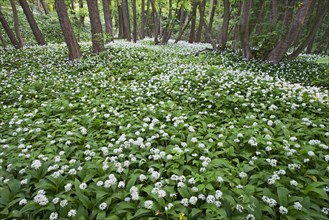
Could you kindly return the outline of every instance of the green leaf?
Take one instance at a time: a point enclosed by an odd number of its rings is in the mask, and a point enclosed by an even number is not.
[[[194,218],[195,217],[201,212],[202,212],[202,210],[195,208],[193,208],[190,214],[190,218]]]
[[[277,192],[279,203],[280,205],[286,207],[288,206],[288,198],[289,190],[283,187],[279,187],[277,188]]]
[[[106,212],[104,211],[102,211],[98,213],[96,219],[97,220],[104,220],[106,217]]]
[[[138,209],[134,216],[135,220],[136,219],[142,218],[149,217],[153,216],[153,212],[149,210],[142,208],[140,209]]]

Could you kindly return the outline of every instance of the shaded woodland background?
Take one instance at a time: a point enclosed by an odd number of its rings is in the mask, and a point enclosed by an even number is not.
[[[19,49],[26,45],[66,42],[69,50],[69,58],[73,60],[81,57],[79,42],[84,42],[92,40],[92,52],[97,53],[104,51],[104,43],[119,39],[124,39],[135,42],[146,37],[153,38],[155,44],[167,44],[170,38],[176,41],[185,40],[191,43],[206,42],[211,44],[213,50],[217,51],[234,50],[241,50],[243,59],[258,58],[276,64],[285,58],[294,59],[301,53],[328,54],[329,42],[329,0],[281,0],[198,0],[194,1],[180,0],[100,0],[31,0],[1,1],[0,20],[2,25],[0,29],[1,44],[4,49],[10,43]]]

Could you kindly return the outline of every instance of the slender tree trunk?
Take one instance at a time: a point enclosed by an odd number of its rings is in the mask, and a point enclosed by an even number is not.
[[[301,4],[302,4],[302,6],[298,8],[297,14],[294,18],[288,31],[283,37],[280,41],[275,47],[269,54],[267,57],[267,61],[271,63],[276,64],[281,61],[284,57],[287,51],[292,44],[296,39],[298,36],[299,31],[300,31],[303,26],[310,6],[311,6],[312,0],[303,0]]]
[[[187,28],[189,24],[193,18],[193,16],[190,16],[187,22],[186,22],[184,27],[183,27],[175,41],[175,43],[178,43],[181,39],[182,36],[184,32]]]
[[[325,16],[328,11],[329,7],[329,1],[323,1],[319,2],[318,8],[317,8],[315,20],[312,20],[311,26],[312,24],[312,26],[307,37],[306,38],[302,43],[289,57],[290,59],[294,59],[295,58],[310,44],[312,40],[314,40],[316,34]]]
[[[195,41],[195,36],[196,20],[196,12],[198,4],[198,3],[199,2],[195,1],[194,0],[192,8],[192,12],[191,17],[192,15],[191,26],[189,38],[189,41],[187,42],[192,43]]]
[[[36,40],[39,45],[45,45],[46,43],[46,42],[34,18],[32,13],[26,0],[19,0],[19,2],[27,19],[31,29],[34,35]]]
[[[2,44],[4,50],[5,48],[6,50],[7,45],[6,41],[5,41],[1,32],[0,33],[0,40]]]
[[[144,39],[145,37],[145,22],[146,24],[145,18],[146,20],[145,11],[145,0],[142,0],[141,3],[141,38]]]
[[[49,15],[49,13],[47,5],[45,1],[44,0],[40,0],[41,3],[46,15]]]
[[[106,42],[109,42],[113,40],[112,23],[112,21],[110,9],[110,0],[102,0],[103,9],[105,25],[105,36]]]
[[[216,0],[211,0],[210,10],[209,17],[209,29],[211,33],[212,31],[212,29],[214,18],[216,6]]]
[[[132,4],[133,18],[133,40],[135,44],[137,41],[137,19],[136,4],[136,0],[132,0]]]
[[[201,4],[199,6],[199,14],[200,16],[199,20],[199,24],[198,28],[195,42],[201,42],[202,35],[202,31],[203,27],[201,19],[202,19],[201,16],[202,17],[201,15],[202,11],[201,13],[200,9],[204,11],[206,4],[206,0],[203,0]]]
[[[87,0],[88,9],[89,13],[90,22],[91,26],[92,40],[92,52],[97,54],[98,53],[104,51],[104,41],[102,27],[99,12],[98,5],[98,1],[96,0]]]
[[[19,25],[19,21],[17,12],[16,5],[14,0],[10,0],[10,3],[12,8],[14,24],[15,34],[16,32],[16,38],[18,41],[20,45],[21,48],[22,46],[23,48],[24,44],[21,34]]]
[[[312,37],[314,38],[312,38],[307,46],[306,51],[307,54],[311,54],[312,52],[313,47],[315,38],[315,36]]]
[[[222,28],[220,37],[219,46],[221,51],[224,51],[226,47],[226,45],[228,38],[228,31],[230,16],[230,4],[229,0],[224,0],[224,15]]]
[[[272,31],[277,22],[278,18],[278,0],[272,0],[271,14],[271,18],[270,25]]]
[[[55,1],[56,7],[56,9],[59,21],[64,37],[64,39],[67,45],[69,52],[69,60],[73,60],[78,59],[82,56],[81,51],[73,31],[69,18],[65,4],[64,0],[57,0]]]
[[[154,40],[155,44],[159,44],[159,40],[158,38],[160,29],[159,24],[159,16],[157,12],[155,4],[155,0],[150,0],[151,2],[152,12],[154,16],[153,26],[153,30]]]
[[[204,12],[205,9],[202,4],[199,5],[200,15],[201,20],[200,18],[201,25],[204,27],[205,31],[205,34],[208,42],[210,42],[212,46],[213,50],[216,50],[216,45],[211,36],[211,33],[209,27],[206,23]]]
[[[41,12],[41,5],[40,0],[38,0],[37,4],[37,8],[38,12]]]
[[[287,28],[285,29],[289,29],[290,23],[291,22],[293,17],[294,7],[295,1],[293,0],[285,0],[285,5],[284,20],[283,22],[285,27]]]
[[[184,9],[182,6],[180,9],[180,23],[179,34],[178,35],[180,36],[183,30],[184,25],[185,13]]]
[[[124,29],[123,28],[125,38],[129,41],[131,41],[131,37],[130,22],[129,13],[128,4],[127,0],[122,0],[122,15],[123,19]]]
[[[122,9],[121,5],[118,5],[117,10],[118,8],[118,26],[119,30],[118,37],[121,38],[119,39],[124,38],[124,25],[123,20]]]
[[[79,23],[82,28],[84,26],[85,16],[84,15],[80,15],[79,19]],[[84,0],[79,0],[79,10],[82,10],[84,7]]]
[[[147,0],[146,15],[146,21],[145,26],[147,29],[145,30],[147,30],[146,34],[150,37],[152,37],[152,31],[150,27],[152,22],[150,22],[150,18],[149,19],[150,15],[149,17],[150,14],[151,0]],[[152,19],[151,20],[155,20],[152,18],[154,17],[152,12],[151,15]]]
[[[240,24],[241,23],[237,22],[234,27],[233,30],[233,49],[237,50],[239,48],[240,36]],[[240,0],[235,2],[237,3],[236,4],[238,9],[234,17],[236,19],[240,17],[242,8],[242,4]]]
[[[13,31],[10,28],[10,27],[7,22],[2,12],[2,10],[0,7],[0,21],[6,33],[14,47],[17,49],[21,48],[21,46],[17,40],[15,35]]]
[[[242,51],[243,59],[248,60],[252,58],[252,55],[249,42],[249,34],[250,36],[249,29],[249,24],[250,12],[252,4],[252,0],[246,0],[243,2],[241,19],[240,26],[240,36]]]

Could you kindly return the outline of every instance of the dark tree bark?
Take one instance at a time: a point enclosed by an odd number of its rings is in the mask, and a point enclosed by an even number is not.
[[[222,29],[221,31],[219,43],[219,49],[222,51],[224,51],[226,47],[226,45],[228,38],[228,31],[230,16],[230,4],[229,0],[224,0],[224,13]]]
[[[99,12],[98,5],[98,1],[96,0],[87,0],[89,15],[91,25],[92,41],[92,52],[97,54],[98,53],[104,51],[104,44],[102,27]]]
[[[290,25],[291,20],[292,21],[294,9],[295,0],[285,0],[285,5],[284,20],[283,22],[285,27],[288,29]]]
[[[80,15],[79,18],[79,22],[80,26],[84,27],[82,26],[84,26],[85,16],[84,15]],[[81,11],[84,7],[84,0],[79,0],[79,8]]]
[[[211,33],[209,27],[206,22],[204,12],[205,9],[202,4],[199,4],[200,18],[201,18],[200,20],[201,24],[204,28],[205,29],[205,33],[207,41],[211,43],[213,50],[216,50],[216,45],[211,36]]]
[[[137,41],[137,19],[136,4],[136,0],[132,0],[132,4],[133,18],[133,40],[135,44]]]
[[[145,25],[146,21],[145,10],[145,0],[142,0],[141,3],[141,38],[144,39],[145,37]]]
[[[21,48],[21,46],[17,40],[15,35],[13,31],[10,28],[10,27],[7,22],[2,12],[2,10],[0,7],[0,21],[6,33],[14,47],[17,49]]]
[[[200,10],[204,10],[203,11],[204,12],[206,4],[206,0],[203,0],[199,6],[199,13],[200,17],[199,20],[199,24],[198,28],[195,42],[201,42],[202,34],[203,25],[201,19],[202,19],[201,16],[202,18],[201,13],[203,12]]]
[[[209,17],[209,28],[211,33],[212,31],[212,29],[214,18],[216,6],[217,4],[216,5],[216,0],[211,0],[210,10]]]
[[[159,42],[160,42],[158,38],[160,30],[159,21],[159,17],[158,13],[156,9],[155,2],[155,0],[150,0],[152,9],[152,14],[154,15],[153,26],[153,30],[154,42],[155,44],[159,44]]]
[[[131,35],[130,24],[130,20],[129,13],[128,4],[127,0],[122,0],[122,15],[124,27],[123,29],[124,37],[129,41],[131,41]]]
[[[113,40],[112,23],[112,21],[110,9],[110,0],[102,0],[103,9],[105,25],[105,29],[106,37],[105,35],[106,42],[109,42]]]
[[[270,23],[271,29],[272,31],[275,25],[276,25],[278,18],[278,0],[272,0],[271,15],[271,21]]]
[[[279,63],[284,57],[287,51],[292,44],[297,38],[300,30],[303,28],[307,13],[312,3],[312,0],[303,0],[300,7],[299,7],[296,15],[291,23],[290,27],[288,31],[279,42],[272,51],[268,54],[267,59],[268,62],[275,64]]]
[[[56,0],[55,2],[56,6],[56,10],[61,28],[64,36],[64,39],[67,45],[69,52],[69,60],[73,60],[78,59],[82,56],[81,51],[73,31],[69,18],[65,4],[64,0]]]
[[[46,3],[44,0],[40,0],[41,3],[43,8],[46,15],[49,15],[49,11]]]
[[[233,49],[237,50],[239,48],[240,36],[240,22],[237,22],[234,27],[233,30]],[[239,18],[241,14],[242,6],[241,0],[235,2],[235,6],[233,8],[237,7],[238,10],[236,12],[234,18],[237,19]]]
[[[308,45],[307,44],[306,52],[307,54],[311,54],[312,52],[313,47],[315,38],[315,37],[314,35],[312,39],[311,37],[311,39]]]
[[[118,27],[119,31],[118,36],[120,38],[124,38],[124,25],[123,20],[122,9],[121,5],[118,5],[117,9],[118,11]]]
[[[46,42],[34,18],[32,13],[26,0],[19,0],[19,2],[27,19],[31,29],[34,35],[36,40],[39,45],[45,45],[46,43]]]
[[[10,3],[12,8],[14,24],[15,34],[16,32],[16,38],[20,45],[21,48],[22,46],[23,48],[24,44],[21,34],[19,25],[19,21],[17,12],[16,5],[14,0],[10,0]]]
[[[240,38],[241,42],[242,52],[243,59],[244,59],[248,60],[252,58],[252,55],[249,42],[250,41],[249,38],[250,33],[249,32],[249,22],[250,12],[252,4],[252,0],[245,0],[243,3],[242,8],[242,12],[240,26]]]
[[[320,1],[316,12],[316,16],[314,20],[312,20],[311,25],[312,25],[310,30],[309,33],[306,38],[298,48],[290,55],[289,56],[290,59],[294,59],[295,58],[313,41],[318,30],[325,16],[328,11],[329,7],[329,1]]]
[[[5,41],[1,32],[0,33],[0,40],[4,49],[6,49],[7,45],[6,41]]]
[[[189,39],[188,43],[193,43],[195,40],[195,36],[196,20],[196,12],[198,4],[198,3],[199,2],[195,1],[194,0],[192,8],[192,12],[191,17],[192,15],[191,25]]]
[[[180,23],[179,34],[178,33],[179,37],[182,33],[184,25],[185,17],[185,11],[183,7],[181,7],[180,10]]]

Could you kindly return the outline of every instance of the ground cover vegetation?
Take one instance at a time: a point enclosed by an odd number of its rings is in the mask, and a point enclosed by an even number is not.
[[[199,1],[111,0],[12,0],[0,2],[0,86],[0,219],[97,219],[101,220],[134,219],[329,219],[329,100],[328,63],[329,31],[328,1],[224,0]]]
[[[328,219],[329,131],[328,92],[323,88],[289,83],[289,76],[294,81],[299,74],[299,81],[320,78],[319,69],[324,67],[314,63],[315,57],[301,57],[301,61],[273,66],[260,63],[251,64],[238,58],[239,54],[229,53],[216,56],[214,52],[198,53],[211,45],[203,44],[192,45],[185,43],[153,46],[149,39],[135,44],[123,41],[107,44],[105,52],[95,56],[89,52],[90,44],[83,44],[82,49],[85,56],[78,62],[67,61],[65,45],[54,44],[43,47],[28,47],[21,51],[13,50],[1,51],[0,55],[3,66],[1,70],[1,160],[1,218],[54,219],[238,219]],[[285,79],[272,74],[285,71]]]

